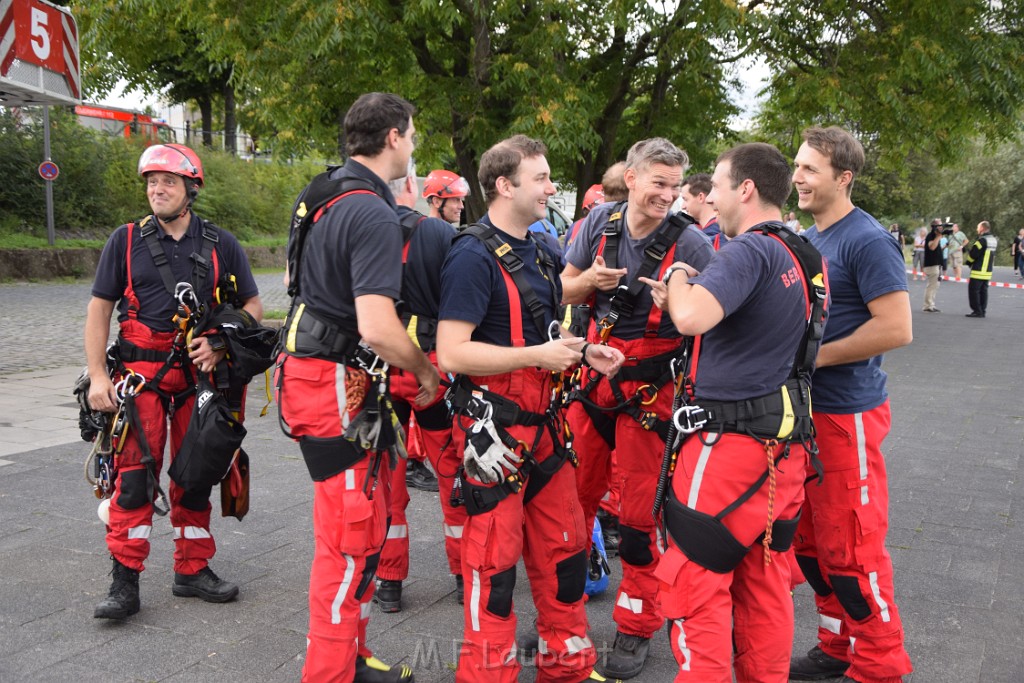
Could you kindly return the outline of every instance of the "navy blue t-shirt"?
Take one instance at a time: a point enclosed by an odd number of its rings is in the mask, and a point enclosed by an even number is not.
[[[356,319],[354,298],[364,295],[383,295],[399,301],[401,294],[403,239],[393,196],[386,184],[372,170],[350,158],[344,166],[333,171],[331,178],[356,177],[371,181],[377,194],[353,193],[336,202],[314,223],[307,236],[301,264],[300,299],[320,314],[351,327]]]
[[[584,218],[576,237],[567,251],[566,261],[582,271],[588,270],[595,259],[608,218],[617,203],[605,203],[597,206]],[[667,220],[656,230],[639,240],[630,238],[625,216],[626,205],[622,205],[623,221],[616,267],[627,269],[627,274],[619,283],[626,284],[633,281],[645,259],[644,251],[654,240],[658,232],[666,228]],[[702,271],[714,253],[709,239],[694,225],[689,225],[680,235],[671,262],[682,261]],[[619,321],[612,332],[613,336],[623,340],[633,340],[643,337],[651,310],[654,305],[649,286],[644,286],[636,298],[633,314]],[[611,297],[616,291],[596,291],[595,319],[600,320],[609,313]],[[680,337],[666,312],[661,318],[658,336],[662,338],[676,338]],[[656,279],[658,275],[642,274]]]
[[[132,285],[139,304],[138,320],[155,331],[168,332],[176,329],[172,321],[178,306],[172,294],[168,292],[147,245],[141,236],[142,230],[136,225],[132,232],[131,259]],[[127,285],[127,260],[126,255],[127,225],[122,225],[113,232],[103,249],[92,288],[92,295],[110,301],[118,302],[118,322],[127,320],[128,302],[123,296]],[[169,264],[175,282],[192,282],[195,263],[190,257],[201,252],[203,244],[202,221],[193,212],[187,232],[177,242],[157,224],[157,236]],[[219,240],[214,251],[221,276],[229,273],[235,275],[239,298],[243,301],[259,294],[244,251],[234,236],[225,230],[218,229]],[[211,266],[203,291],[196,293],[204,303],[212,303],[215,283],[214,271]]]
[[[775,238],[758,233],[746,232],[722,244],[707,268],[688,282],[706,288],[725,310],[725,319],[703,335],[698,359],[695,393],[698,398],[724,401],[754,398],[776,391],[788,379],[806,329],[807,305],[805,286],[799,266],[785,247]]]
[[[507,347],[511,345],[511,328],[508,290],[498,262],[482,241],[467,235],[456,239],[449,253],[441,274],[441,294],[440,319],[465,321],[476,325],[471,340]],[[545,249],[557,265],[559,260],[557,255],[528,235],[526,239],[517,239],[502,231],[485,215],[479,222],[497,229],[500,236],[524,262],[523,272],[543,307],[546,324],[558,319],[558,308],[562,293],[560,279],[556,276],[552,282],[545,276],[539,260],[538,249]],[[526,345],[537,345],[548,341],[547,335],[542,336],[520,294],[520,312]]]
[[[847,337],[871,317],[867,303],[883,295],[896,291],[907,291],[904,257],[896,239],[870,215],[856,207],[851,212],[823,232],[813,226],[804,234],[826,260],[830,291],[830,305],[823,343]],[[886,399],[886,374],[881,370],[882,354],[866,360],[837,366],[821,367],[813,375],[812,394],[814,409],[828,413],[846,414],[868,411],[882,404]]]
[[[408,256],[404,269],[402,285],[403,311],[419,316],[437,319],[441,292],[441,271],[456,232],[451,224],[438,218],[422,217],[418,222],[409,244]],[[401,221],[406,215],[417,213],[408,207],[397,205],[397,215]]]

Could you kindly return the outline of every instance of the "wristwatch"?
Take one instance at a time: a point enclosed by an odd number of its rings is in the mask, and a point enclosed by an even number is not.
[[[689,273],[685,265],[679,266],[670,266],[666,271],[662,279],[662,283],[666,286],[668,286],[671,277],[675,272],[680,271],[686,273],[688,277],[690,277]]]

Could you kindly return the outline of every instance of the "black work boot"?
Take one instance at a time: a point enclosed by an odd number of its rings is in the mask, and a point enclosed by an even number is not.
[[[607,556],[612,557],[618,555],[618,551],[620,542],[619,521],[617,517],[600,508],[597,512],[597,517],[601,525],[602,536]]]
[[[415,488],[421,490],[429,492],[439,492],[439,486],[437,478],[426,465],[418,461],[411,460],[407,460],[406,481],[407,487]]]
[[[457,601],[460,605],[464,604],[464,579],[462,575],[455,575],[456,589],[456,595]]]
[[[354,683],[414,683],[414,675],[412,669],[406,665],[390,667],[375,657],[357,657],[355,670]]]
[[[396,581],[377,579],[376,588],[372,600],[378,604],[381,611],[385,613],[396,613],[402,610],[401,600],[402,592],[402,581]]]
[[[128,568],[114,558],[112,571],[113,579],[108,596],[94,608],[94,618],[115,619],[123,619],[140,611],[139,583],[139,572]]]
[[[650,649],[650,638],[646,638],[617,632],[612,650],[608,652],[603,662],[596,667],[604,677],[627,679],[637,676],[643,669]]]
[[[791,680],[808,681],[825,680],[839,677],[843,675],[849,667],[849,663],[829,655],[817,645],[803,657],[796,658],[791,661],[790,676]]]
[[[239,594],[239,587],[234,583],[220,579],[209,567],[205,567],[196,574],[188,575],[176,573],[172,587],[172,594],[179,597],[198,597],[206,602],[221,603],[234,599]]]

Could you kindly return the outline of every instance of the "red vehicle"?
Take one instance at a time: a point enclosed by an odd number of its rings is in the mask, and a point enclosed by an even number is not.
[[[80,124],[88,128],[127,138],[138,137],[151,144],[175,142],[175,132],[167,123],[137,111],[90,104],[74,106],[75,113]]]

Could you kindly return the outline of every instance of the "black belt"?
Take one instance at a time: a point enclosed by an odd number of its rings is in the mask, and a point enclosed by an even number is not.
[[[167,362],[174,350],[167,350],[149,349],[141,347],[130,342],[122,337],[119,337],[117,342],[118,356],[122,362],[128,363],[141,361],[150,362]]]
[[[634,365],[624,365],[616,374],[615,379],[620,382],[627,381],[639,381],[655,383],[659,386],[671,379],[671,361],[681,356],[682,348],[677,348],[661,354],[640,360]]]
[[[498,425],[506,428],[515,425],[528,426],[541,426],[548,422],[548,415],[523,410],[512,401],[498,394],[478,387],[461,374],[448,391],[447,397],[451,403],[454,411],[475,419],[484,419],[487,415],[487,403],[491,406],[491,419]]]

